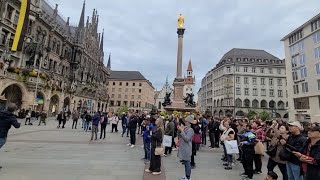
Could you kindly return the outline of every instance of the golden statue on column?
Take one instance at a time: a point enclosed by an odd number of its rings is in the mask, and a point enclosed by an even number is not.
[[[178,19],[178,27],[179,29],[183,29],[184,25],[184,17],[181,13]]]

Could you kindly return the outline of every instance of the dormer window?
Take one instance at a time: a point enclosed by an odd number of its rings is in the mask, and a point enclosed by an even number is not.
[[[241,58],[237,58],[237,61],[240,62],[241,60]]]
[[[244,58],[244,61],[247,62],[248,60],[248,58]]]
[[[253,58],[249,59],[252,61],[250,62],[255,62],[255,59]]]

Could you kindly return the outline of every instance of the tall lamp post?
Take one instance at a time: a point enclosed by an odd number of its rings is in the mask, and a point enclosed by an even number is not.
[[[37,59],[38,58],[40,59],[38,67],[36,82],[35,92],[34,97],[33,110],[35,110],[36,101],[37,99],[37,95],[39,83],[40,72],[42,64],[43,58],[43,49],[44,51],[43,47],[44,37],[41,33],[40,38],[40,42],[41,43],[37,42],[36,50],[36,54],[38,55]],[[38,60],[36,59],[35,59],[36,61]]]

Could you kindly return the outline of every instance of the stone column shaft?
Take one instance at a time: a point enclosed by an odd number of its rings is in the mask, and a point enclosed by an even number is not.
[[[178,28],[177,30],[178,38],[178,43],[177,60],[177,71],[176,78],[178,79],[182,79],[182,65],[183,49],[183,37],[185,29]]]
[[[177,72],[176,77],[180,79],[181,77],[182,79],[182,61],[183,45],[183,35],[179,35],[178,38],[178,45],[177,60]]]

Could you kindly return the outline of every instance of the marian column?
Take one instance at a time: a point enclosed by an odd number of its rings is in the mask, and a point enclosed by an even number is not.
[[[183,48],[183,37],[185,29],[184,28],[184,18],[181,13],[178,19],[178,26],[177,30],[178,38],[178,42],[177,61],[177,68],[176,77],[173,84],[174,86],[174,101],[176,102],[183,101],[183,94],[184,80],[182,76],[182,66]]]

